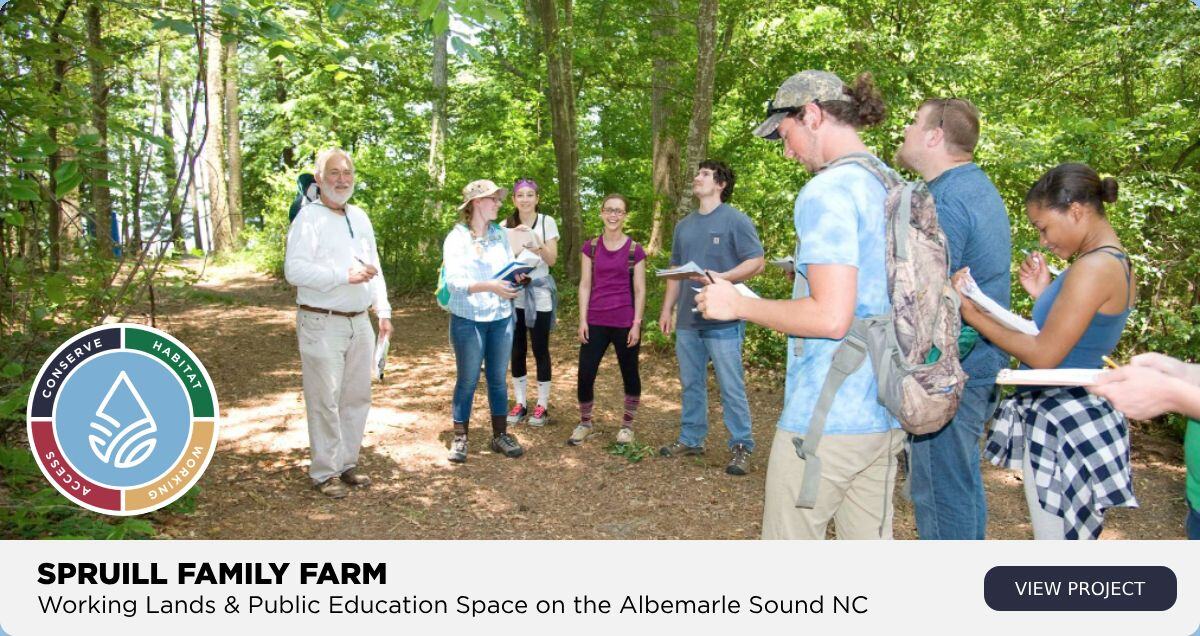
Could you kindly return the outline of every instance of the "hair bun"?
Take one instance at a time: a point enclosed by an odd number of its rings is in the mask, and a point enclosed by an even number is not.
[[[874,83],[872,73],[864,72],[856,77],[853,87],[846,90],[851,98],[857,117],[857,125],[866,127],[873,126],[883,121],[886,114],[886,108],[881,94]]]
[[[1118,183],[1113,177],[1106,177],[1101,180],[1100,186],[1101,194],[1101,199],[1106,203],[1112,203],[1116,201],[1118,197]]]

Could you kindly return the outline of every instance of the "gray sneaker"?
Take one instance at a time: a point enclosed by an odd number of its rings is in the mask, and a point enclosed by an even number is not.
[[[694,447],[689,446],[677,441],[669,445],[662,447],[659,452],[661,456],[666,457],[691,456],[702,455],[706,452],[704,446]]]
[[[513,458],[520,457],[525,452],[515,437],[505,432],[504,434],[493,437],[490,446],[493,451],[504,454],[506,457]]]
[[[467,460],[467,437],[464,435],[456,435],[452,441],[451,448],[448,458],[449,461],[455,463],[465,463]]]
[[[616,437],[616,444],[631,444],[634,440],[633,428],[629,427],[622,427],[619,431]]]
[[[581,444],[592,434],[593,430],[592,425],[587,425],[580,423],[574,430],[567,442],[568,445],[577,446]]]
[[[749,468],[751,451],[743,444],[735,444],[731,450],[731,458],[725,469],[726,474],[741,476],[748,474]]]

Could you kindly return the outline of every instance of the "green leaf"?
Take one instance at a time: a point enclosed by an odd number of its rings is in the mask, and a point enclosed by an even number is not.
[[[59,274],[48,276],[44,281],[44,287],[47,299],[56,304],[62,305],[67,301],[66,290],[68,281],[64,276]]]
[[[449,24],[449,12],[445,10],[437,12],[433,17],[432,29],[435,34],[440,34],[448,28]]]
[[[236,3],[230,2],[223,2],[219,10],[220,14],[231,20],[236,20],[240,17],[241,10]]]
[[[88,147],[92,147],[99,143],[101,138],[99,133],[85,133],[76,137],[73,143],[75,146],[82,149]]]
[[[163,18],[152,21],[153,28],[158,29],[166,28],[182,35],[195,35],[196,32],[194,26],[188,21],[170,18]]]
[[[72,178],[80,173],[78,161],[66,161],[56,169],[53,174],[54,178],[59,182]]]
[[[20,363],[14,362],[8,362],[0,371],[0,377],[8,378],[9,379],[14,378],[21,374],[24,368]]]
[[[26,180],[18,180],[4,188],[10,198],[17,201],[40,201],[39,187],[36,183]]]
[[[24,223],[24,217],[19,211],[11,211],[3,215],[5,222],[12,226],[23,227]]]
[[[418,18],[423,21],[431,18],[439,3],[439,0],[423,0],[418,11]]]
[[[328,9],[328,15],[331,20],[337,21],[341,15],[345,12],[346,7],[344,3],[340,2],[333,2]]]
[[[76,173],[65,179],[58,180],[55,189],[55,197],[60,198],[77,188],[82,182],[84,178],[83,173],[76,171]]]

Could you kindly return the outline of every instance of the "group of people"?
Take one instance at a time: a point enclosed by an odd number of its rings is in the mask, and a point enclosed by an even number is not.
[[[936,433],[909,436],[882,402],[872,364],[839,371],[835,353],[854,322],[890,312],[886,218],[888,190],[876,175],[891,169],[862,142],[859,132],[884,120],[886,106],[868,73],[848,86],[832,73],[808,69],[782,83],[753,134],[782,143],[784,154],[812,174],[792,208],[796,240],[792,299],[772,300],[746,295],[735,286],[764,271],[764,251],[752,220],[731,205],[735,173],[720,161],[701,161],[692,185],[698,207],[674,227],[670,265],[696,264],[705,271],[687,280],[668,279],[657,323],[664,334],[674,333],[682,393],[679,436],[659,452],[665,458],[703,454],[708,430],[707,366],[713,363],[730,450],[726,473],[745,476],[755,449],[741,357],[747,320],[788,335],[785,398],[769,453],[762,537],[824,539],[831,521],[839,538],[891,538],[898,455],[906,449],[918,535],[930,539],[983,539],[988,521],[979,450],[994,463],[1021,470],[1035,538],[1097,538],[1108,508],[1135,505],[1127,417],[1150,417],[1169,410],[1200,418],[1200,368],[1156,354],[1142,355],[1088,387],[1024,386],[1002,401],[995,377],[1015,357],[1023,368],[1101,368],[1120,338],[1136,297],[1136,277],[1126,251],[1106,217],[1106,205],[1117,201],[1117,183],[1082,164],[1066,163],[1049,170],[1028,192],[1024,207],[1045,249],[1071,265],[1055,277],[1043,253],[1028,252],[1017,279],[1033,300],[1036,336],[1010,328],[962,296],[961,319],[979,338],[960,361],[967,378],[954,419]],[[559,233],[553,218],[540,213],[538,183],[523,177],[512,185],[513,213],[498,223],[507,190],[486,179],[465,186],[458,221],[444,240],[442,274],[457,372],[452,407],[451,462],[467,462],[472,402],[482,369],[487,387],[493,452],[515,458],[525,451],[508,427],[524,422],[536,427],[548,423],[552,380],[549,334],[557,321],[559,295],[550,269],[557,262]],[[370,356],[375,339],[365,312],[371,306],[379,318],[381,336],[391,332],[390,311],[371,224],[360,208],[346,204],[354,187],[350,156],[336,149],[319,154],[315,171],[322,199],[303,207],[288,235],[286,277],[298,290],[297,324],[312,453],[311,478],[318,491],[335,498],[371,480],[355,468],[370,399]],[[1010,302],[1011,231],[1003,200],[973,157],[980,133],[979,111],[963,98],[933,98],[918,106],[894,161],[921,176],[932,196],[959,292],[973,284],[1006,309]],[[582,244],[579,295],[578,422],[566,443],[579,446],[593,434],[596,373],[611,343],[625,390],[616,442],[630,444],[641,395],[638,359],[646,296],[646,253],[624,230],[630,202],[612,193],[601,201],[602,232]],[[1187,433],[1189,538],[1200,533],[1200,425],[1191,422]],[[523,237],[515,250],[538,256],[536,268],[509,281],[494,277],[515,258],[512,233]],[[530,347],[536,360],[537,400],[530,410],[526,358]],[[818,413],[821,444],[807,454],[800,449]],[[815,498],[800,506],[802,483],[819,466]],[[836,372],[847,376],[836,392],[821,391],[827,377]],[[509,407],[507,373],[511,364],[515,402]]]

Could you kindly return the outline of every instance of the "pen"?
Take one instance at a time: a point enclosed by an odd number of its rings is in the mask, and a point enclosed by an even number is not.
[[[1048,270],[1052,275],[1057,276],[1061,275],[1062,271],[1058,268],[1052,265],[1047,262],[1046,265]],[[1030,250],[1026,249],[1022,249],[1021,251],[1028,256],[1033,256],[1034,254]],[[1042,258],[1039,253],[1036,258],[1040,259]]]
[[[715,284],[715,281],[711,274],[708,270],[705,270],[705,274],[709,280],[710,282]]]
[[[1111,359],[1111,358],[1106,355],[1102,356],[1102,360],[1107,367],[1111,369],[1116,369],[1120,366]]]

